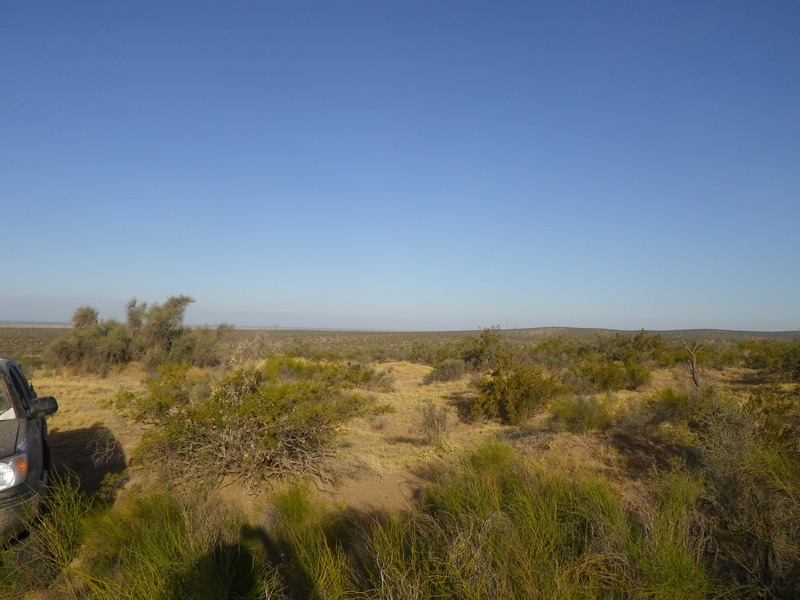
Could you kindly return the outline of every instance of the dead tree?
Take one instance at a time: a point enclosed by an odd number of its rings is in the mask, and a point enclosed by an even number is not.
[[[699,371],[697,364],[697,353],[703,346],[697,342],[695,342],[690,346],[685,339],[682,339],[683,346],[687,351],[689,355],[689,358],[687,362],[691,381],[695,391],[699,393],[700,387]]]

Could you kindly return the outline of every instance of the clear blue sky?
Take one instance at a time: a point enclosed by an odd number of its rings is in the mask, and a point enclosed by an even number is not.
[[[160,303],[172,294],[194,297],[186,321],[291,327],[419,329],[562,326],[662,329],[703,327],[758,330],[800,329],[800,4],[794,1],[544,2],[401,1],[47,2],[9,0],[0,4],[0,204],[3,214],[0,320],[68,320],[77,305],[95,302],[104,318],[121,318],[127,298]]]

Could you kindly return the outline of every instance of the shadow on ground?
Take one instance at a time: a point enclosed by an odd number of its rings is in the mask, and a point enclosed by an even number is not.
[[[444,398],[448,404],[454,408],[458,416],[459,421],[463,423],[470,423],[474,421],[471,415],[471,410],[476,398],[476,394],[471,391],[459,391],[444,396]]]
[[[610,444],[616,449],[625,460],[625,464],[628,471],[633,477],[646,477],[652,475],[655,470],[668,470],[677,462],[678,464],[690,462],[697,459],[690,448],[682,445],[661,443],[646,436],[626,433],[616,433],[609,437]]]
[[[88,494],[93,494],[99,490],[106,474],[117,474],[123,472],[127,465],[122,447],[108,428],[99,423],[86,428],[71,430],[52,429],[49,434],[49,441],[51,458],[56,474],[71,470],[78,476],[82,490]]]

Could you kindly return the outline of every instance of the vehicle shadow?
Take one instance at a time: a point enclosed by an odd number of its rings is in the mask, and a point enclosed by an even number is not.
[[[267,514],[261,526],[242,525],[237,540],[219,541],[211,546],[187,571],[185,579],[188,585],[182,597],[193,598],[235,598],[266,597],[305,598],[318,597],[316,583],[320,575],[317,563],[298,553],[313,546],[314,534],[319,532],[329,546],[347,554],[350,566],[366,576],[372,557],[367,542],[374,527],[386,527],[390,520],[390,514],[381,510],[345,509],[307,533],[308,537],[296,539],[276,523],[281,519],[275,514]],[[335,567],[326,573],[335,576]]]
[[[90,495],[94,494],[101,488],[106,474],[121,474],[126,468],[126,459],[121,446],[110,430],[98,422],[90,427],[72,430],[51,429],[48,436],[51,459],[55,473],[73,472],[79,477],[81,490]]]

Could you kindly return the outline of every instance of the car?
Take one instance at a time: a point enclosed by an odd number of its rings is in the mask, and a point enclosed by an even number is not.
[[[45,493],[51,465],[47,436],[46,417],[58,410],[58,402],[53,396],[39,397],[25,377],[19,364],[10,358],[0,356],[0,539],[8,541],[26,530],[38,512],[40,503]]]

